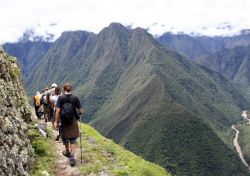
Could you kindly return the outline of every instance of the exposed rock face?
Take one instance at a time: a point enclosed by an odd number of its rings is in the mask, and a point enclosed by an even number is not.
[[[28,175],[29,164],[33,158],[33,149],[27,134],[28,128],[27,122],[31,120],[31,114],[28,103],[27,104],[26,96],[24,91],[19,67],[15,58],[8,55],[4,52],[0,45],[0,175]]]

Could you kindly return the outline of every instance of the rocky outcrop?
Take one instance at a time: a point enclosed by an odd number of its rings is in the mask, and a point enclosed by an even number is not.
[[[24,90],[22,82],[21,73],[15,58],[6,54],[0,45],[0,175],[28,175],[28,170],[33,160],[33,149],[31,145],[30,141],[28,137],[28,127],[27,122],[31,121],[31,114],[27,99]]]

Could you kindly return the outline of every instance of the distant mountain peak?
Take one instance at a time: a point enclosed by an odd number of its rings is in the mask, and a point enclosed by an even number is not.
[[[239,34],[246,35],[250,34],[250,29],[243,29],[239,32],[241,33]]]
[[[23,43],[31,41],[38,42],[43,41],[48,42],[52,42],[54,39],[54,34],[48,33],[47,32],[45,36],[44,36],[37,34],[34,29],[27,29],[18,40],[18,42],[22,42]]]
[[[116,27],[120,28],[124,28],[124,27],[121,23],[115,22],[113,22],[107,27],[112,28],[118,28]]]

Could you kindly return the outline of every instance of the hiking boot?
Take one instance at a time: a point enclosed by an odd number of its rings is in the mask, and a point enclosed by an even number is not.
[[[58,141],[59,141],[60,137],[59,135],[58,135],[55,140]]]
[[[61,153],[65,156],[65,157],[70,158],[71,156],[69,151],[65,150]]]
[[[75,158],[70,158],[70,163],[71,167],[75,166],[76,165],[76,161]]]

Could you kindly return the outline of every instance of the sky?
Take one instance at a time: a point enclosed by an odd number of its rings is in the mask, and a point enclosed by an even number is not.
[[[126,26],[131,26],[132,28],[141,27],[146,29],[153,35],[158,36],[166,32],[170,32],[177,33],[181,32],[214,36],[215,35],[230,35],[235,34],[242,29],[250,29],[250,0],[0,0],[0,44],[6,42],[14,42],[18,40],[25,31],[32,29],[39,35],[46,35],[51,33],[55,35],[55,39],[59,37],[63,31],[82,30],[97,33],[112,22],[118,22]]]

